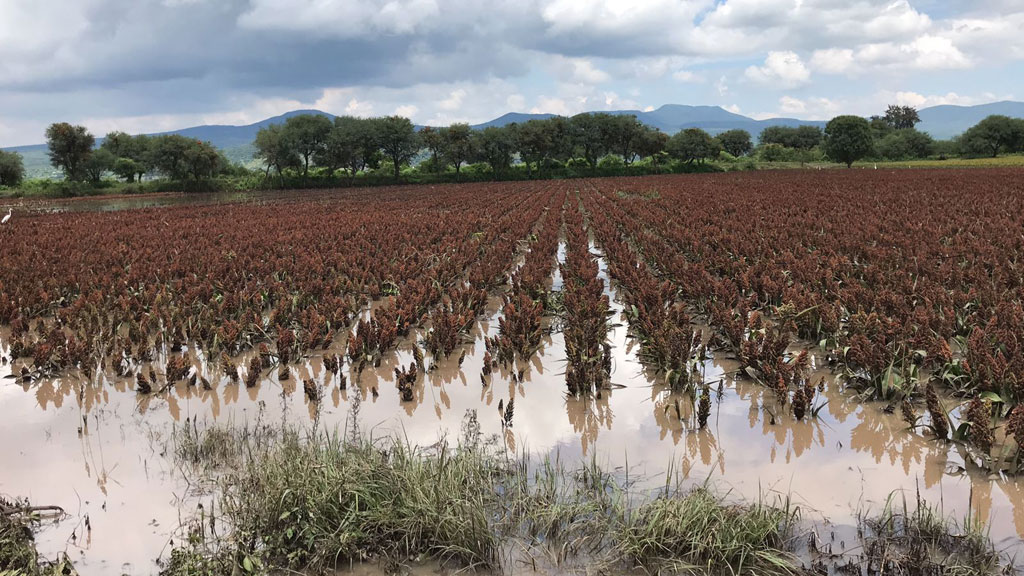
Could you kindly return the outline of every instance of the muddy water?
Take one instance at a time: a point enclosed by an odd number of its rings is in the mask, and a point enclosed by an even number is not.
[[[168,553],[181,519],[214,498],[172,464],[168,439],[174,427],[196,418],[199,427],[215,422],[239,425],[257,420],[308,423],[316,416],[327,426],[345,426],[358,395],[360,426],[376,436],[398,434],[423,447],[457,435],[466,411],[477,410],[484,434],[496,434],[511,449],[541,455],[556,454],[568,464],[591,458],[656,487],[664,482],[667,470],[689,484],[710,480],[739,499],[791,495],[810,530],[833,531],[851,541],[858,512],[878,511],[894,491],[903,491],[912,502],[916,491],[960,520],[968,514],[989,520],[998,546],[1021,555],[1020,535],[1024,535],[1024,484],[970,472],[957,449],[905,431],[905,423],[875,403],[861,404],[828,370],[816,370],[827,382],[819,416],[797,423],[789,413],[778,415],[773,393],[735,376],[736,362],[724,356],[707,362],[706,377],[715,391],[708,428],[697,430],[690,398],[673,395],[639,363],[617,303],[610,338],[614,353],[613,389],[598,399],[567,399],[564,380],[564,341],[557,331],[549,335],[534,358],[516,367],[525,370],[523,383],[500,370],[481,381],[483,336],[496,333],[500,300],[496,296],[466,342],[466,362],[459,368],[457,351],[423,379],[412,402],[401,402],[394,384],[394,367],[412,361],[410,342],[405,342],[376,369],[348,373],[349,386],[343,391],[317,355],[292,366],[290,378],[281,383],[276,369],[265,375],[260,385],[250,389],[223,376],[217,366],[198,365],[214,387],[210,392],[180,384],[164,395],[137,396],[133,380],[101,375],[88,382],[78,374],[27,384],[0,378],[0,493],[28,497],[37,505],[63,505],[70,517],[39,534],[40,551],[51,556],[66,549],[83,575],[112,573],[149,574],[158,570],[154,560]],[[501,427],[497,405],[515,397],[514,425],[506,434]],[[324,387],[324,399],[319,405],[306,400],[301,382],[309,377]],[[20,371],[18,364],[0,367],[0,377]],[[344,337],[330,351],[344,351]]]

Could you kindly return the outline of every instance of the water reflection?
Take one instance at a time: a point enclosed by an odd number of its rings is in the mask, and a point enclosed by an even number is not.
[[[210,389],[178,382],[162,394],[138,395],[133,380],[99,373],[90,380],[77,373],[31,383],[0,379],[0,460],[0,492],[27,496],[40,503],[64,505],[76,519],[39,535],[43,553],[65,550],[78,521],[88,513],[94,528],[91,541],[79,539],[82,574],[106,574],[127,562],[146,573],[172,536],[181,500],[196,489],[169,464],[167,439],[174,426],[191,421],[243,424],[261,417],[268,420],[319,421],[325,426],[344,426],[355,397],[360,399],[360,421],[376,437],[395,433],[418,445],[432,445],[444,436],[455,438],[465,411],[477,409],[482,432],[499,436],[509,450],[544,454],[559,451],[563,459],[592,458],[611,466],[628,466],[654,485],[664,481],[666,470],[697,483],[711,477],[743,498],[756,498],[767,489],[792,494],[799,505],[840,523],[852,523],[858,511],[880,508],[893,490],[920,491],[925,498],[943,505],[946,514],[990,519],[995,540],[1017,546],[1024,531],[1024,487],[1012,479],[992,479],[970,471],[956,449],[908,431],[899,416],[884,412],[881,405],[859,403],[830,372],[818,370],[813,378],[825,378],[817,415],[798,422],[777,402],[774,393],[736,376],[736,361],[720,355],[705,365],[706,379],[712,383],[713,409],[706,429],[698,429],[692,396],[673,392],[639,363],[618,305],[610,340],[613,347],[613,387],[598,398],[571,398],[564,392],[564,342],[557,331],[546,336],[535,356],[508,369],[500,367],[483,379],[483,337],[495,334],[500,301],[491,300],[486,317],[472,329],[462,366],[453,358],[426,362],[434,368],[419,375],[410,401],[400,399],[393,370],[412,361],[412,346],[426,335],[418,329],[380,364],[359,372],[346,362],[341,377],[325,369],[321,353],[288,366],[288,379],[280,381],[278,368],[265,370],[257,387],[225,376],[217,363],[207,364],[201,354],[191,351],[192,362]],[[503,427],[500,408],[514,399],[512,427]],[[309,379],[321,390],[320,401],[308,398],[301,383]],[[347,344],[343,335],[325,354],[342,354]],[[20,372],[21,363],[0,367],[0,377]],[[246,367],[250,357],[242,356],[235,364]],[[153,362],[158,373],[166,358]]]

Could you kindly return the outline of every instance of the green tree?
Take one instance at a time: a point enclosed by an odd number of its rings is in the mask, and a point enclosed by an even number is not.
[[[836,117],[829,121],[825,129],[824,149],[826,154],[835,161],[844,163],[850,168],[853,162],[870,154],[873,149],[872,131],[869,122],[863,117],[848,115]]]
[[[322,153],[326,145],[326,141],[333,125],[330,119],[320,114],[302,114],[286,119],[284,126],[284,131],[286,140],[303,160],[303,177],[307,178],[311,161],[316,156]]]
[[[908,128],[893,131],[882,139],[876,141],[875,150],[878,155],[889,160],[915,159],[926,158],[932,154],[935,147],[935,143],[931,136],[912,128]]]
[[[643,158],[651,158],[652,162],[655,166],[659,165],[662,159],[666,154],[666,148],[670,139],[668,135],[654,128],[648,128],[645,132],[641,140],[637,149],[638,154]]]
[[[134,181],[135,176],[140,172],[140,168],[137,162],[130,158],[120,157],[113,163],[112,171],[115,175],[129,183]]]
[[[208,142],[192,140],[186,148],[182,159],[183,169],[192,180],[197,182],[214,177],[225,168],[228,163],[218,149]]]
[[[188,176],[188,171],[185,161],[185,155],[192,142],[189,138],[175,134],[154,136],[149,152],[149,160],[154,169],[166,177],[173,180],[185,180]]]
[[[149,140],[149,136],[132,136],[123,132],[115,131],[107,134],[100,148],[109,151],[115,158],[113,172],[119,177],[131,182],[137,178],[141,181],[142,177],[147,170],[146,162]],[[128,167],[134,167],[134,172],[128,172]],[[119,162],[124,159],[130,162]]]
[[[82,180],[85,176],[83,167],[95,144],[95,137],[83,126],[76,126],[66,123],[54,123],[47,128],[46,134],[49,157],[53,166],[62,170],[69,181]]]
[[[570,134],[574,146],[590,167],[592,171],[596,169],[598,161],[601,157],[608,153],[608,147],[610,128],[613,118],[610,114],[602,113],[583,113],[572,117],[569,121]]]
[[[914,107],[910,106],[889,105],[884,116],[886,123],[891,127],[896,130],[913,129],[920,120],[918,112]]]
[[[724,150],[734,157],[740,157],[750,153],[753,148],[750,132],[740,129],[734,129],[719,134],[717,137]]]
[[[605,134],[609,151],[618,154],[622,159],[625,166],[629,166],[638,156],[637,151],[645,134],[647,127],[639,121],[635,115],[618,115],[612,116],[605,120],[606,124]]]
[[[1016,119],[1001,115],[991,115],[982,120],[963,134],[960,140],[962,152],[966,155],[980,155],[985,154],[995,158],[1001,151],[1014,152],[1024,149],[1024,120]]]
[[[511,165],[517,145],[516,140],[516,123],[501,127],[492,126],[474,133],[475,145],[478,161],[486,162],[490,167],[496,178],[505,175]]]
[[[474,142],[471,129],[468,124],[462,123],[456,123],[443,130],[442,135],[445,141],[445,161],[453,165],[456,172],[456,178],[458,181],[462,164],[470,162],[474,156]]]
[[[277,124],[261,128],[257,133],[254,143],[256,149],[255,157],[262,160],[266,168],[265,176],[269,176],[272,167],[279,177],[283,172],[286,168],[298,167],[301,163],[300,158],[289,140],[289,136],[285,131],[283,125]]]
[[[672,136],[667,144],[666,150],[670,156],[689,164],[694,162],[703,163],[707,158],[716,158],[721,150],[721,144],[704,130],[697,128],[690,128],[679,132]]]
[[[822,132],[819,127],[810,125],[803,125],[798,127],[778,126],[771,126],[762,130],[759,140],[760,144],[779,144],[788,148],[807,150],[819,145],[822,140]]]
[[[117,159],[108,149],[100,148],[91,152],[82,165],[82,170],[89,181],[93,183],[99,183],[102,179],[104,174],[112,170]]]
[[[889,123],[886,118],[882,116],[874,115],[869,118],[869,122],[872,130],[873,136],[876,140],[881,140],[893,132],[894,128]]]
[[[446,149],[447,142],[441,129],[427,126],[420,131],[419,136],[424,147],[426,147],[430,155],[431,163],[431,168],[437,172],[443,172],[446,167]]]
[[[379,153],[376,135],[373,130],[374,121],[348,116],[335,117],[333,126],[328,136],[324,151],[317,159],[318,165],[326,166],[331,174],[338,169],[346,169],[351,179],[363,170]]]
[[[25,171],[22,156],[15,152],[7,152],[0,149],[0,186],[13,187],[19,185],[23,180]]]
[[[380,148],[384,155],[392,161],[395,181],[399,181],[402,166],[407,165],[420,149],[420,140],[411,121],[407,118],[395,116],[374,119],[372,126],[377,137]]]

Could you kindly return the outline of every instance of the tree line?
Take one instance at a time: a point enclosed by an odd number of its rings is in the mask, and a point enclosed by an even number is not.
[[[259,130],[254,141],[255,157],[263,164],[262,178],[292,176],[334,179],[340,173],[351,179],[369,171],[389,173],[397,181],[405,168],[415,164],[417,173],[438,175],[448,173],[459,180],[465,167],[486,168],[491,178],[504,179],[516,174],[525,178],[548,177],[556,170],[572,169],[569,175],[628,172],[635,164],[643,164],[645,171],[701,170],[709,160],[749,158],[751,162],[811,161],[828,160],[849,164],[862,159],[901,160],[958,155],[972,157],[1024,152],[1024,119],[990,115],[952,141],[938,141],[915,128],[921,119],[913,107],[892,105],[881,116],[836,116],[823,129],[816,126],[770,126],[761,131],[756,144],[748,131],[735,129],[714,135],[695,127],[670,136],[630,115],[590,113],[473,129],[467,124],[417,129],[409,119],[399,116],[364,118],[302,114]],[[248,175],[247,169],[232,164],[210,143],[178,135],[134,136],[121,132],[109,132],[97,148],[95,138],[85,127],[55,122],[46,131],[49,159],[70,181],[98,183],[109,173],[128,183],[141,181],[148,176],[160,176],[176,182],[201,182],[223,174]],[[0,151],[0,186],[15,187],[24,179],[24,168],[19,154]]]
[[[438,173],[452,169],[457,179],[464,165],[485,163],[498,178],[504,176],[517,162],[524,166],[531,178],[535,171],[539,177],[554,163],[562,163],[578,158],[594,170],[602,158],[613,153],[627,166],[640,159],[655,157],[664,151],[670,139],[663,133],[639,122],[635,116],[594,113],[565,118],[535,119],[523,123],[475,130],[465,123],[438,128],[426,127],[418,131],[409,119],[398,116],[373,118],[337,117],[332,120],[325,116],[308,114],[290,117],[284,123],[261,128],[255,139],[256,157],[263,162],[267,177],[273,172],[280,176],[290,169],[307,178],[311,168],[318,168],[329,178],[340,171],[351,177],[367,169],[379,169],[386,164],[396,179],[400,178],[402,169],[418,159],[422,171]]]

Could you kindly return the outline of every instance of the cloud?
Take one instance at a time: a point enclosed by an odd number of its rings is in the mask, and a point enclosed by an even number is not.
[[[895,104],[911,106],[917,108],[922,108],[941,105],[952,105],[969,106],[991,101],[998,100],[995,96],[991,94],[984,95],[980,97],[962,95],[952,92],[942,95],[924,95],[910,91],[897,92],[893,95],[886,94]]]
[[[800,99],[787,95],[779,98],[779,114],[786,116],[796,116],[802,119],[813,120],[826,120],[835,116],[842,111],[842,103],[827,98],[819,97]]]
[[[146,132],[184,126],[212,117],[245,123],[299,101],[308,107],[322,100],[333,113],[384,114],[403,106],[416,106],[417,122],[490,119],[510,109],[550,108],[571,112],[608,106],[610,93],[615,106],[679,103],[737,103],[750,110],[776,109],[779,93],[755,88],[793,89],[812,114],[807,93],[867,108],[875,92],[963,93],[966,82],[979,93],[1013,91],[1012,79],[1024,73],[1024,6],[1020,0],[981,0],[969,3],[933,0],[498,0],[485,3],[463,0],[1,0],[0,21],[0,145],[40,142],[45,125],[55,120],[90,121],[101,127],[116,125]]]
[[[703,83],[705,80],[703,76],[694,72],[687,70],[678,70],[672,74],[672,77],[679,82],[690,83]]]
[[[715,89],[719,97],[723,97],[729,94],[729,90],[728,81],[727,77],[723,75],[715,82]]]
[[[787,51],[785,52],[769,52],[762,67],[752,66],[748,67],[745,72],[745,77],[758,84],[769,87],[784,88],[791,88],[803,85],[809,82],[811,76],[810,72],[798,55],[793,52]]]
[[[573,81],[578,83],[590,85],[604,83],[609,81],[611,77],[608,73],[596,67],[590,60],[579,58],[562,58],[557,60],[556,69],[560,77],[567,77]]]
[[[380,34],[410,35],[422,29],[436,25],[441,16],[439,4],[434,0],[389,0],[385,2],[376,2],[368,0],[343,0],[328,2],[321,0],[253,0],[251,7],[238,17],[239,27],[262,31],[297,31],[344,38],[371,37]]]

